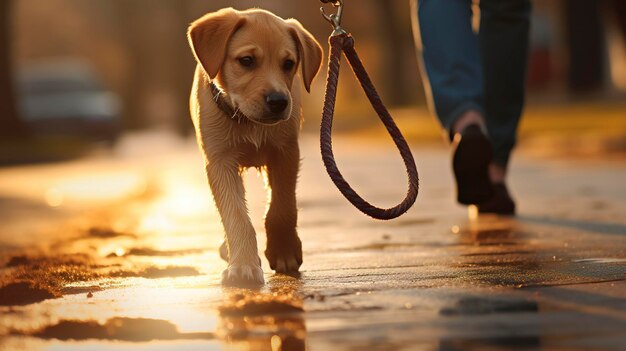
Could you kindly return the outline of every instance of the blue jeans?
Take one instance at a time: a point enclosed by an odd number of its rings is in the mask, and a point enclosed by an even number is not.
[[[530,0],[480,0],[480,29],[478,34],[472,30],[471,0],[418,0],[417,12],[416,41],[421,58],[422,75],[430,104],[443,126],[449,130],[460,115],[469,110],[476,110],[484,116],[488,132],[494,151],[494,162],[506,168],[512,150],[515,145],[518,124],[523,109],[531,8]]]

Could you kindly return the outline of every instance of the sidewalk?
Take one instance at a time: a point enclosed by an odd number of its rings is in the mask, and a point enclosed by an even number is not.
[[[414,149],[421,180],[421,192],[415,207],[405,216],[392,222],[378,222],[363,216],[341,197],[323,169],[316,138],[307,135],[302,140],[303,167],[299,185],[299,231],[305,251],[301,278],[273,275],[264,259],[263,216],[265,196],[261,178],[252,170],[247,175],[248,204],[258,237],[267,284],[260,292],[221,288],[221,272],[225,267],[217,252],[223,232],[202,171],[201,159],[193,143],[166,142],[159,138],[131,139],[115,159],[101,157],[57,165],[0,169],[0,211],[14,208],[0,237],[0,287],[16,280],[30,282],[47,277],[38,287],[51,296],[36,299],[32,285],[22,291],[34,301],[7,300],[0,289],[0,350],[10,350],[258,350],[322,350],[479,350],[515,347],[529,349],[623,349],[626,341],[626,163],[618,161],[539,159],[521,151],[514,159],[510,187],[518,202],[518,218],[482,217],[468,220],[468,210],[454,203],[448,149],[423,145]],[[362,138],[341,137],[334,141],[336,159],[344,175],[365,198],[381,206],[391,206],[403,198],[406,181],[400,158],[388,144],[364,142]],[[40,214],[51,219],[36,227]],[[62,203],[51,208],[55,193]],[[35,226],[39,235],[27,235]],[[18,200],[25,206],[12,208]]]

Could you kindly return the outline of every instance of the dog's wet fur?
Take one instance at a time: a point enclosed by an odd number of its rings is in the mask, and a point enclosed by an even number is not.
[[[252,285],[263,284],[264,278],[257,247],[256,234],[248,214],[241,172],[247,168],[255,167],[263,170],[271,196],[265,219],[267,246],[265,253],[271,268],[280,273],[296,273],[302,263],[302,246],[297,231],[296,185],[300,162],[298,138],[302,116],[299,85],[295,82],[300,75],[307,91],[319,71],[322,58],[322,49],[313,36],[295,19],[285,20],[267,11],[256,9],[241,11],[228,8],[204,16],[191,24],[188,37],[197,64],[190,102],[191,114],[196,130],[197,140],[204,157],[208,181],[225,230],[225,241],[220,254],[229,264],[222,277],[222,283],[229,285]],[[211,91],[211,81],[222,90],[221,95],[232,107],[246,116],[245,120],[232,119],[219,108]]]

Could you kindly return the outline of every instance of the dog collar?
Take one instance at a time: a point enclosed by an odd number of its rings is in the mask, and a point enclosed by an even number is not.
[[[224,97],[223,91],[213,82],[210,83],[210,88],[213,95],[213,99],[216,104],[221,111],[232,120],[239,123],[248,121],[248,117],[244,114],[238,109],[236,109],[228,103]]]

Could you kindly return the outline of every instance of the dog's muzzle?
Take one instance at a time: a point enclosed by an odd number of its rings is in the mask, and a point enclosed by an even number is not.
[[[289,105],[289,97],[285,94],[276,92],[272,92],[266,96],[265,101],[265,112],[263,117],[258,121],[265,124],[274,124],[288,119],[290,117],[285,112],[285,111]]]

